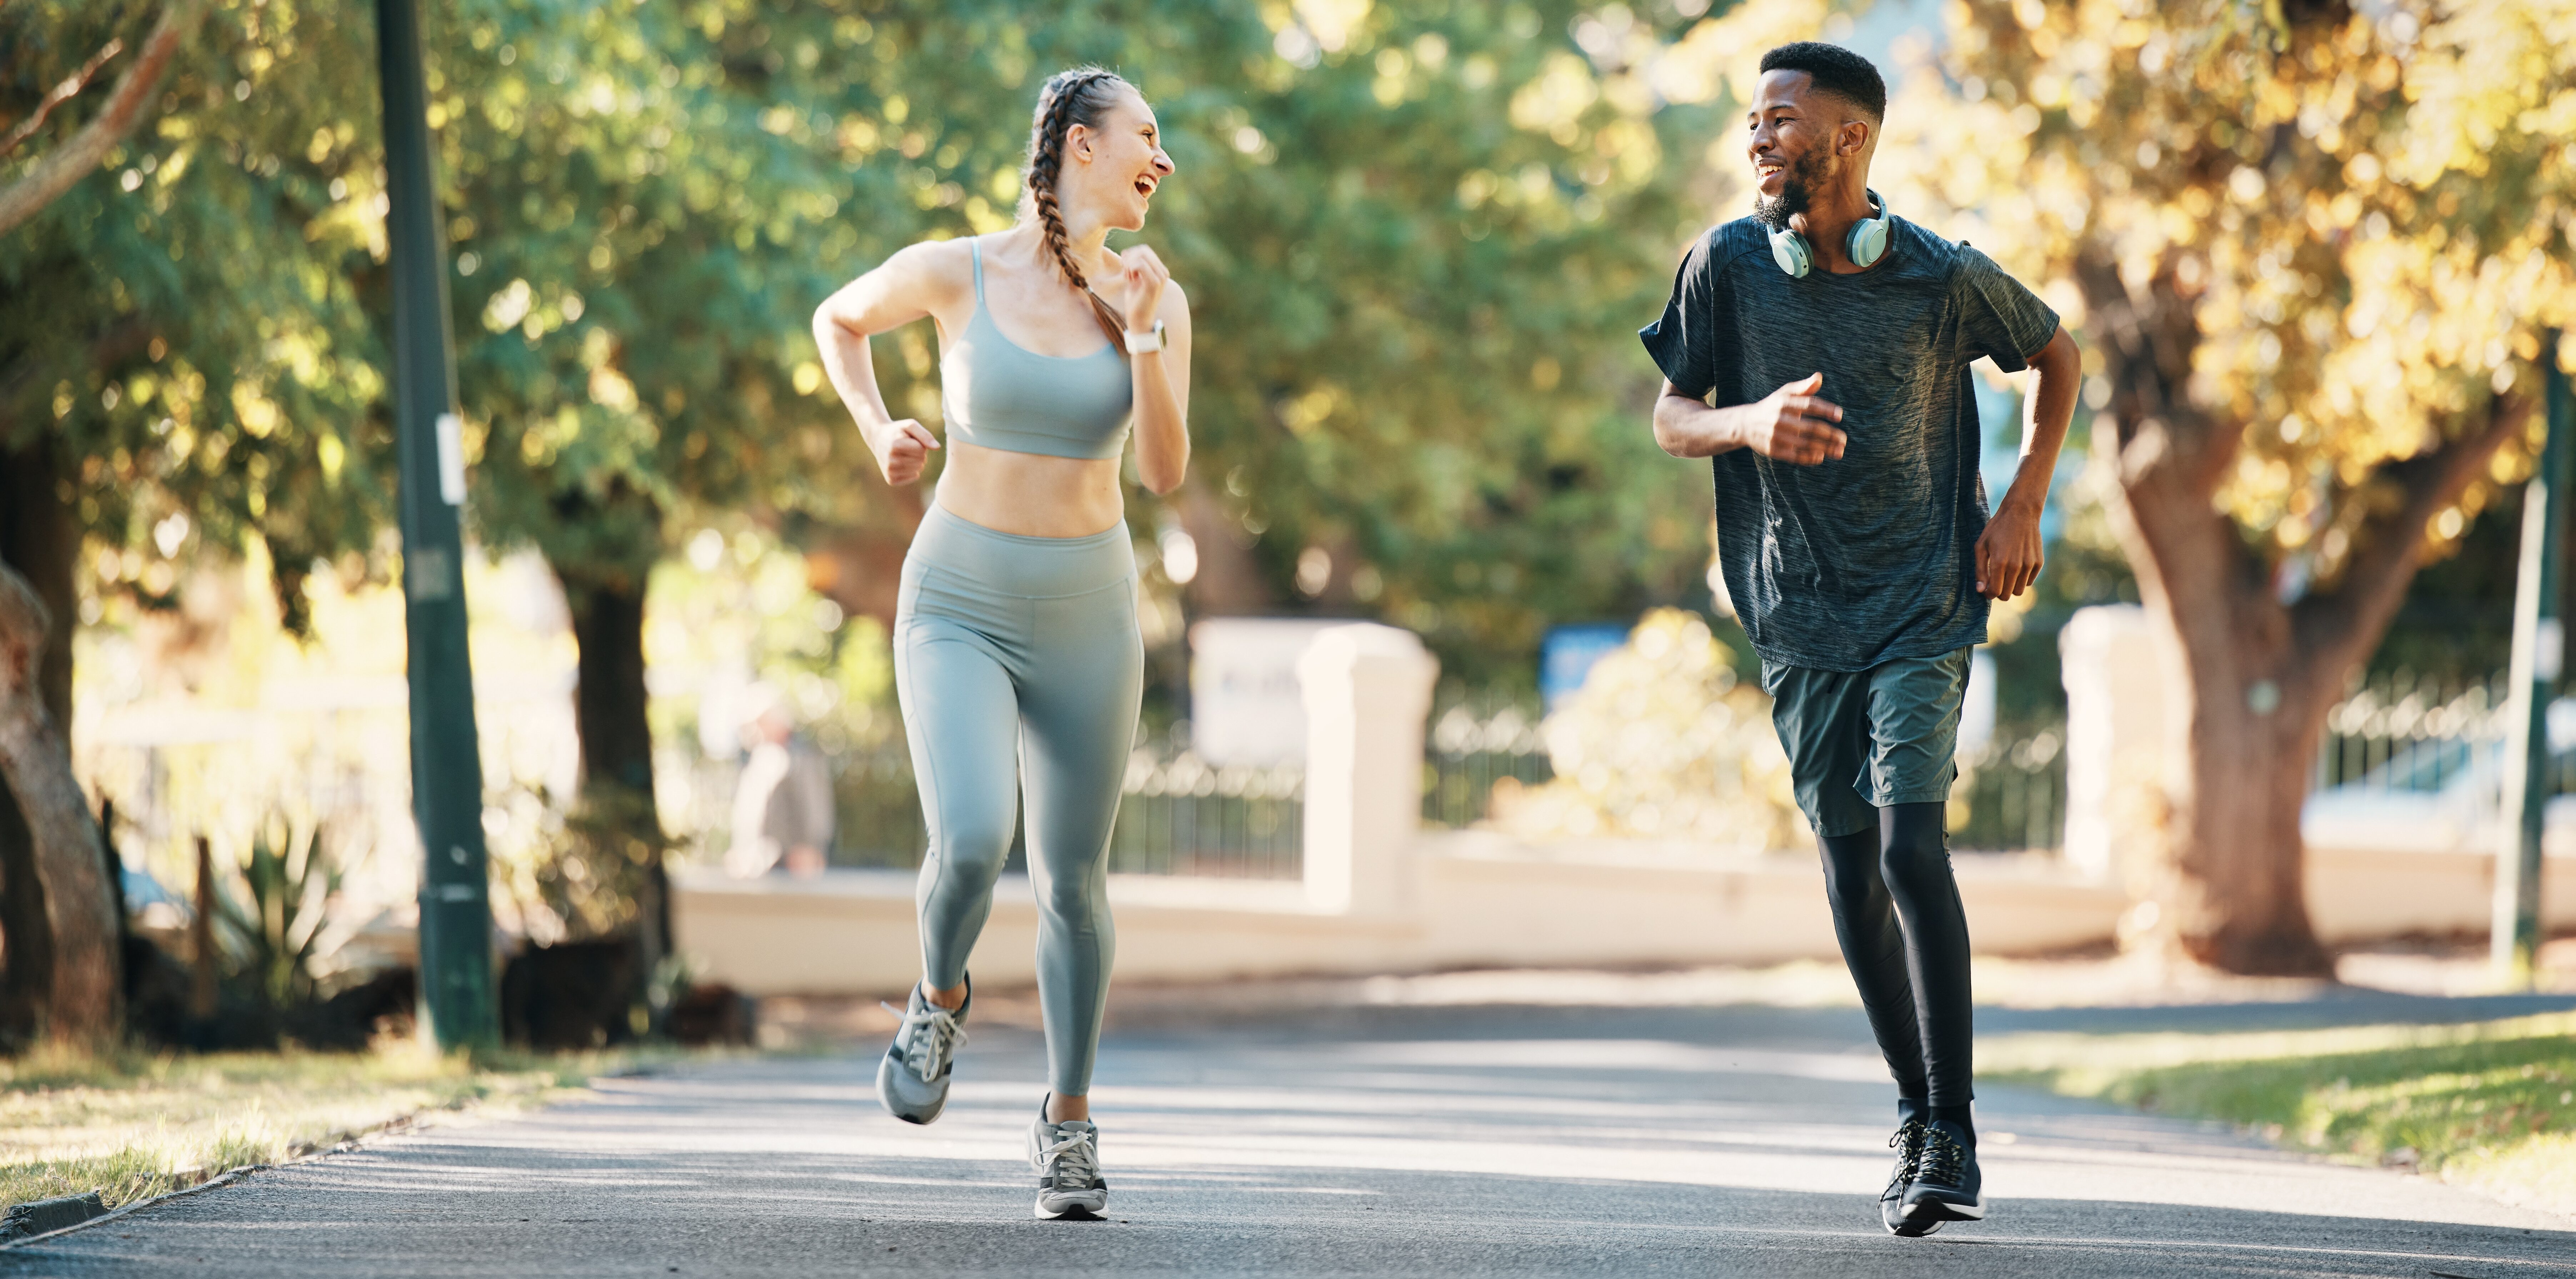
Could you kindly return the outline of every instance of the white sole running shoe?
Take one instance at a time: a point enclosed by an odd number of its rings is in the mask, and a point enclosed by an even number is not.
[[[1901,1212],[1906,1223],[1923,1226],[1926,1234],[1941,1221],[1984,1221],[1989,1207],[1982,1202],[1982,1177],[1974,1146],[1965,1129],[1947,1120],[1932,1120],[1927,1126],[1915,1181],[1904,1196]]]
[[[1920,1237],[1939,1231],[1943,1219],[1910,1219],[1904,1215],[1904,1200],[1916,1177],[1925,1141],[1925,1125],[1921,1120],[1909,1118],[1902,1122],[1887,1144],[1899,1152],[1896,1165],[1880,1200],[1883,1226],[1889,1233],[1902,1237]]]
[[[967,1040],[962,1024],[971,1003],[971,981],[968,999],[954,1011],[928,1003],[918,983],[910,995],[893,1042],[878,1065],[877,1088],[881,1103],[892,1116],[913,1124],[930,1124],[942,1113],[948,1095],[955,1051]]]
[[[1031,1127],[1028,1146],[1031,1165],[1040,1172],[1034,1215],[1041,1220],[1092,1219],[1104,1210],[1108,1187],[1099,1170],[1096,1126],[1085,1120],[1047,1121],[1043,1101],[1038,1119]]]

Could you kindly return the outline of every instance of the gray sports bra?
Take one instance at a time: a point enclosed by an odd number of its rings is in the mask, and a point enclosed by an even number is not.
[[[1027,351],[1002,334],[986,309],[979,241],[969,240],[974,262],[975,310],[968,326],[942,359],[942,409],[950,436],[991,449],[1069,458],[1112,459],[1121,456],[1132,407],[1132,379],[1128,361],[1110,343],[1084,357],[1051,357]]]

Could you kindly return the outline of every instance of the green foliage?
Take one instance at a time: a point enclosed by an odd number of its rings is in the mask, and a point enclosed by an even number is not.
[[[301,619],[298,580],[314,558],[367,548],[391,509],[387,477],[365,463],[390,451],[381,344],[367,314],[382,287],[370,28],[339,20],[341,6],[268,0],[216,8],[174,66],[153,118],[97,172],[0,245],[0,438],[50,441],[75,479],[74,509],[90,538],[125,555],[96,558],[100,588],[167,600],[170,559],[199,544],[233,549],[255,532],[271,545],[290,622]],[[0,115],[14,121],[112,37],[134,46],[158,12],[157,4],[41,1],[0,10]],[[0,165],[0,181],[12,180],[87,118],[77,98]]]
[[[771,408],[787,395],[789,340],[800,333],[825,281],[808,262],[825,174],[813,154],[758,126],[761,98],[717,52],[687,7],[490,0],[446,9],[432,31],[432,120],[439,123],[456,275],[452,283],[461,390],[474,435],[476,527],[493,543],[533,540],[560,570],[635,592],[662,549],[662,518],[681,505],[829,510],[828,494],[856,477],[846,464],[863,454],[842,439],[842,466],[793,487],[835,451],[830,436],[783,431]]]
[[[2255,6],[2223,0],[2157,6],[2102,0],[2047,5],[1972,0],[1954,6],[1937,67],[1919,68],[1890,112],[1884,176],[1914,207],[1949,212],[2028,278],[2080,283],[2095,311],[2070,310],[2069,327],[2091,326],[2090,347],[2133,350],[2122,330],[2163,304],[2190,312],[2191,327],[2164,356],[2191,412],[2222,424],[2230,450],[2210,474],[2217,505],[2235,521],[2251,563],[2331,590],[2357,551],[2380,535],[2423,541],[2437,554],[2453,548],[2476,511],[2528,470],[2520,439],[2427,530],[2377,527],[2399,498],[2397,462],[2473,432],[2495,401],[2533,395],[2545,337],[2576,311],[2569,225],[2576,183],[2562,140],[2576,114],[2576,5],[2560,0],[2445,6]],[[2154,409],[2108,405],[2132,420]]]
[[[326,849],[323,830],[314,825],[299,826],[281,813],[267,818],[255,833],[238,872],[246,901],[220,891],[213,898],[241,975],[264,1003],[273,1008],[293,1008],[312,1002],[318,992],[317,962],[324,957],[324,930],[345,872]]]
[[[1610,614],[1695,594],[1706,547],[1695,472],[1663,460],[1638,422],[1653,379],[1629,332],[1654,310],[1679,247],[1710,215],[1690,195],[1715,107],[1663,104],[1636,61],[1672,33],[1632,18],[1618,47],[1587,58],[1568,35],[1578,4],[1261,5],[717,0],[638,6],[595,0],[469,0],[430,7],[428,37],[476,527],[488,542],[535,541],[561,569],[634,587],[663,547],[664,524],[687,509],[750,510],[794,533],[867,522],[883,495],[841,410],[815,375],[806,316],[827,291],[914,239],[995,230],[1009,221],[1033,87],[1055,66],[1094,60],[1122,68],[1158,103],[1181,169],[1144,237],[1166,251],[1201,317],[1194,422],[1200,472],[1287,599],[1299,554],[1321,547],[1341,564],[1339,604],[1426,629],[1456,663],[1472,650],[1526,655],[1547,618]],[[391,491],[381,327],[384,299],[371,24],[297,0],[226,7],[181,61],[158,118],[104,171],[0,249],[9,295],[48,301],[0,307],[7,412],[20,431],[53,428],[80,476],[80,514],[95,537],[142,554],[101,561],[122,589],[147,577],[156,527],[227,545],[265,536],[287,588],[314,557],[368,548]],[[21,106],[103,39],[149,20],[140,3],[94,11],[54,1],[11,9],[0,34],[36,54],[13,64],[0,107]],[[929,333],[881,342],[881,371],[897,407],[935,418]]]
[[[496,799],[494,806],[507,816],[493,847],[495,888],[514,905],[522,930],[542,944],[615,937],[634,927],[651,868],[669,846],[653,817],[651,799],[621,786],[594,787],[566,806],[541,786],[516,787]]]
[[[1621,648],[1598,661],[1577,693],[1545,721],[1543,737],[1557,776],[1531,789],[1496,787],[1494,820],[1505,828],[1541,838],[1620,836],[1689,841],[1756,852],[1798,846],[1807,827],[1795,804],[1789,763],[1770,721],[1771,700],[1756,686],[1738,681],[1733,656],[1698,615],[1665,608],[1647,613]]]

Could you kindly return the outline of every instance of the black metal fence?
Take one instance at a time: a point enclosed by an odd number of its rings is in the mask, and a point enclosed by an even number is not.
[[[1491,795],[1498,780],[1509,778],[1524,786],[1545,782],[1555,776],[1539,735],[1540,712],[1535,696],[1463,689],[1443,688],[1435,700],[1425,739],[1425,779],[1422,819],[1428,825],[1457,828],[1471,825],[1490,816]]]
[[[2483,680],[2425,678],[2403,668],[2367,679],[2328,713],[2313,789],[2345,788],[2437,794],[2463,785],[2479,789],[2479,803],[2493,803],[2500,777],[2510,686],[2507,675],[2500,672]],[[2576,737],[2576,701],[2560,699],[2547,715],[2552,746],[2548,783],[2552,795],[2576,793],[2576,751],[2560,745]]]
[[[857,745],[833,755],[836,822],[834,846],[829,861],[834,866],[917,868],[928,839],[906,743],[899,734]]]
[[[1217,767],[1191,752],[1186,721],[1165,734],[1142,735],[1130,758],[1109,860],[1113,872],[1294,880],[1302,873],[1303,768]],[[835,794],[838,825],[831,865],[853,867],[911,868],[920,865],[927,837],[908,751],[900,736],[843,750],[835,759]],[[1025,832],[1015,834],[1008,867],[1025,869]]]
[[[1188,722],[1181,721],[1167,735],[1132,752],[1111,855],[1112,871],[1264,879],[1295,879],[1302,875],[1303,764],[1272,767],[1215,766],[1189,749]]]
[[[2508,685],[2502,676],[2474,682],[2421,678],[2402,668],[2364,682],[2328,713],[2318,756],[2314,790],[2353,786],[2365,789],[2437,792],[2464,779],[2501,741],[2501,711]]]
[[[2066,812],[2066,763],[2062,725],[2048,725],[2026,733],[1996,737],[1981,746],[1959,752],[1960,780],[1953,792],[1951,844],[1956,849],[1992,852],[2053,851],[2063,847]]]
[[[2501,758],[2508,681],[2502,673],[2482,680],[2429,678],[2401,669],[2364,679],[2328,712],[2316,762],[2313,792],[2339,788],[2436,794],[2464,786],[2480,790],[2473,802],[2491,804]],[[2066,796],[2062,724],[1996,742],[1961,758],[1967,819],[1952,835],[1956,847],[1986,850],[2052,849],[2062,845]],[[2576,750],[2553,749],[2549,781],[2552,795],[2576,793]],[[2553,722],[2576,718],[2576,702],[2559,702]],[[2561,722],[2551,735],[2561,741],[2576,736],[2576,722]]]
[[[1302,872],[1303,768],[1216,767],[1193,753],[1185,721],[1141,741],[1131,755],[1110,863],[1117,872],[1292,879]],[[2365,682],[2329,713],[2316,774],[2317,789],[2349,785],[2436,792],[2493,768],[2501,727],[2504,680],[2442,682],[2400,671]],[[1425,738],[1423,821],[1427,826],[1463,828],[1488,818],[1497,782],[1537,785],[1552,779],[1536,698],[1527,694],[1447,687],[1436,695]],[[1977,851],[2047,851],[2062,847],[2067,805],[2064,724],[2025,726],[1961,754],[1952,846]],[[899,736],[840,752],[835,759],[839,828],[834,865],[917,867],[926,838],[908,756]],[[2552,793],[2576,792],[2576,751],[2556,756]],[[1025,863],[1015,840],[1013,865]]]

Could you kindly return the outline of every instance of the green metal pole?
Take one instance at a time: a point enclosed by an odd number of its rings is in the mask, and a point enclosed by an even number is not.
[[[467,636],[459,514],[465,490],[441,235],[433,175],[420,28],[415,0],[376,0],[388,187],[400,521],[404,559],[414,811],[425,854],[419,901],[419,946],[423,1013],[442,1050],[483,1048],[497,1042],[486,854],[481,825],[482,788]]]
[[[2502,783],[2503,838],[2498,861],[2490,953],[2499,978],[2510,986],[2527,987],[2533,983],[2542,929],[2540,916],[2543,832],[2552,779],[2547,710],[2565,658],[2565,629],[2562,621],[2563,547],[2570,493],[2571,435],[2576,435],[2576,413],[2566,372],[2557,365],[2558,337],[2546,335],[2544,389],[2548,431],[2538,469],[2525,491],[2525,525],[2516,600]]]

